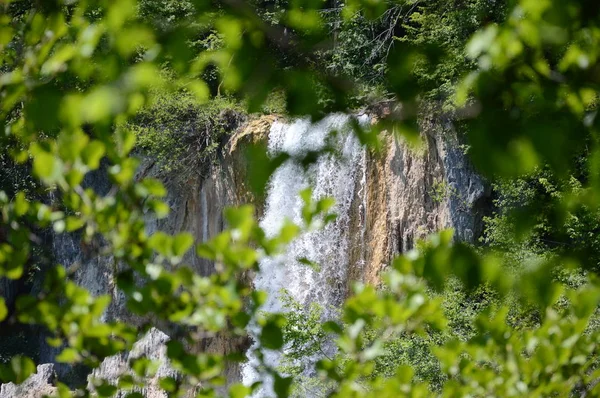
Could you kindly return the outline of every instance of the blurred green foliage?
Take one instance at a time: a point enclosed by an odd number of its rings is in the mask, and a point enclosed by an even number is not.
[[[225,356],[188,350],[196,334],[244,336],[251,320],[259,327],[257,358],[274,379],[274,391],[281,398],[306,387],[334,397],[401,396],[544,396],[599,395],[598,332],[597,217],[600,200],[600,155],[596,115],[600,45],[600,5],[592,0],[438,1],[175,1],[135,0],[25,1],[0,2],[0,116],[3,126],[2,176],[0,242],[0,277],[18,281],[28,277],[28,266],[38,261],[38,231],[51,228],[56,234],[78,232],[83,242],[102,241],[101,253],[117,262],[117,285],[133,314],[180,326],[182,335],[168,343],[167,356],[182,378],[161,380],[161,386],[174,397],[196,386],[197,396],[213,396],[224,383]],[[305,202],[301,226],[287,222],[277,235],[269,238],[257,224],[252,206],[226,209],[227,229],[209,241],[197,244],[189,233],[170,235],[159,230],[148,237],[143,216],[161,218],[168,214],[165,189],[158,180],[134,178],[139,161],[133,154],[136,147],[154,154],[167,168],[175,166],[168,155],[185,156],[190,136],[199,162],[209,162],[229,125],[223,124],[223,109],[238,109],[228,99],[236,97],[249,113],[264,110],[274,95],[290,115],[320,116],[333,111],[348,111],[369,98],[364,87],[401,103],[379,123],[408,135],[424,102],[443,99],[466,130],[471,159],[483,174],[497,182],[499,212],[489,220],[483,249],[452,241],[452,231],[442,231],[392,263],[381,287],[358,285],[340,310],[340,318],[323,322],[319,307],[304,309],[288,300],[294,315],[261,313],[266,294],[253,290],[244,274],[257,270],[260,259],[280,253],[303,229],[334,219],[329,198],[314,201],[309,190],[300,193]],[[142,330],[120,321],[103,322],[103,313],[112,300],[108,295],[95,296],[73,282],[70,269],[57,264],[46,271],[38,294],[20,296],[13,307],[0,300],[0,320],[6,325],[36,325],[49,333],[48,344],[60,349],[59,362],[96,368],[105,357],[130,349]],[[0,380],[21,382],[36,369],[32,359],[17,354],[0,367]],[[253,157],[260,161],[249,177],[258,191],[287,156],[273,158],[255,148]],[[196,255],[215,263],[215,274],[201,277],[183,263],[184,255],[194,248]],[[112,188],[104,194],[84,185],[85,175],[99,169],[102,161]],[[337,350],[321,358],[309,378],[296,365],[299,358],[324,352],[323,344],[336,344]],[[285,350],[289,362],[283,373],[266,365],[263,350]],[[248,396],[260,386],[229,386],[230,397]],[[87,386],[59,387],[59,397],[90,393]],[[101,380],[93,380],[98,396],[112,396],[118,391]],[[356,131],[364,143],[377,143],[377,127],[370,132]],[[151,361],[132,364],[140,377],[146,375]],[[52,192],[60,203],[46,201],[43,192]],[[129,392],[138,382],[121,384]]]
[[[585,258],[589,268],[597,272],[600,261],[598,254],[600,248],[597,233],[600,226],[598,210],[585,204],[581,204],[564,209],[563,204],[570,197],[580,195],[585,188],[586,174],[572,174],[559,178],[547,168],[543,168],[521,177],[512,179],[499,179],[494,186],[497,197],[495,201],[496,212],[486,220],[487,229],[481,242],[511,258],[514,266],[518,268],[528,256],[544,256],[548,257],[575,254]],[[523,217],[522,212],[535,209],[535,215],[531,217]],[[524,227],[523,221],[528,222]]]

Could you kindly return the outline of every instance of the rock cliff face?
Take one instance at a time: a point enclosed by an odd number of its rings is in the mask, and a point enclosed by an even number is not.
[[[482,218],[490,208],[490,190],[483,179],[477,174],[467,159],[465,152],[450,121],[442,118],[428,118],[422,122],[422,147],[413,149],[402,140],[391,135],[386,138],[382,153],[367,153],[364,198],[356,198],[361,216],[353,224],[356,230],[353,234],[355,252],[353,256],[355,264],[365,264],[351,269],[353,279],[377,284],[381,272],[395,256],[413,248],[415,242],[433,232],[446,228],[454,228],[456,239],[474,243],[483,231]]]
[[[418,151],[413,151],[401,140],[389,135],[382,153],[366,153],[365,172],[357,177],[357,189],[351,207],[349,280],[360,280],[375,284],[379,283],[379,276],[395,255],[411,249],[417,240],[434,231],[450,227],[455,229],[457,239],[473,242],[482,232],[482,216],[488,207],[489,192],[485,183],[474,171],[468,161],[449,120],[437,118],[424,119],[422,126],[424,146]],[[207,175],[191,177],[185,181],[174,178],[162,178],[169,191],[167,201],[172,213],[164,220],[147,220],[149,233],[159,229],[172,233],[187,231],[192,233],[198,242],[208,239],[225,228],[222,212],[225,206],[257,201],[247,187],[246,176],[250,166],[243,157],[243,148],[249,142],[265,140],[275,117],[269,116],[248,123],[235,134]],[[131,316],[126,310],[124,299],[117,290],[114,279],[118,266],[109,258],[96,257],[80,246],[78,236],[58,235],[53,238],[54,253],[58,262],[68,267],[78,264],[74,279],[95,294],[110,294],[114,300],[105,315],[107,320],[120,319],[139,325],[144,321]],[[14,386],[2,386],[0,397],[35,397],[44,395],[55,371],[60,378],[67,377],[72,370],[57,364],[55,367],[38,369],[39,394],[27,395]],[[196,349],[222,353],[243,350],[249,342],[219,337],[197,343]],[[161,347],[168,336],[157,330],[135,347],[146,353],[153,353],[160,359]],[[108,378],[118,378],[124,371],[125,357],[107,359],[100,369],[100,374]],[[213,271],[213,264],[190,254],[184,261],[201,274],[208,275]],[[86,183],[100,192],[106,192],[111,188],[101,172],[88,177]],[[140,177],[160,175],[159,166],[151,160],[145,160],[139,172]],[[40,363],[52,363],[56,352],[41,342]],[[239,379],[239,369],[232,365],[227,372],[230,380]],[[150,388],[144,392],[149,396],[157,396],[154,391]],[[168,325],[155,325],[168,334]],[[258,214],[263,206],[257,202]]]
[[[184,182],[177,176],[165,176],[156,162],[150,159],[144,159],[138,171],[138,178],[151,177],[160,178],[169,192],[165,200],[171,211],[166,218],[159,220],[150,218],[146,219],[147,230],[149,235],[158,230],[173,234],[184,231],[189,232],[196,238],[196,244],[205,241],[224,230],[223,211],[225,207],[241,204],[247,193],[240,191],[238,180],[244,166],[241,151],[231,152],[227,149],[219,160],[209,168],[208,173],[202,176],[192,173]],[[78,235],[61,234],[53,237],[52,246],[57,263],[76,270],[73,275],[74,281],[87,289],[95,295],[108,294],[112,296],[112,301],[104,316],[105,321],[120,320],[141,327],[147,320],[130,314],[126,307],[125,297],[116,287],[116,275],[120,267],[111,257],[93,255],[93,248],[82,247]],[[247,343],[243,341],[218,338],[198,342],[198,350],[227,353]],[[210,275],[214,268],[212,263],[196,256],[191,250],[182,261],[201,275]],[[104,175],[101,171],[89,176],[85,184],[104,194],[111,188]],[[44,342],[45,336],[41,336],[39,362],[44,363],[52,363],[59,349],[49,347]],[[73,370],[68,366],[56,363],[55,370],[60,379],[79,378],[79,383],[82,375],[72,374]],[[108,369],[117,362],[111,361],[103,367],[105,374],[119,373],[120,369]],[[169,325],[155,325],[168,333]]]

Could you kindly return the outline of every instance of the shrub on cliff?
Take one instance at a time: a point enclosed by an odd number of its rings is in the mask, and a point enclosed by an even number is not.
[[[209,165],[217,159],[218,153],[231,135],[245,119],[243,108],[233,100],[225,97],[218,97],[203,103],[198,101],[194,95],[184,89],[175,91],[157,90],[153,94],[154,99],[149,105],[142,108],[123,128],[130,130],[136,136],[136,145],[145,155],[159,163],[162,170],[171,176],[185,180],[188,176],[205,176]]]

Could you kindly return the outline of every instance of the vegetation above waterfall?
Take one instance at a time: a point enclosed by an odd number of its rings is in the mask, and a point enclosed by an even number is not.
[[[224,368],[229,361],[245,361],[245,351],[224,354],[194,350],[199,339],[217,336],[246,338],[251,327],[257,341],[252,350],[261,371],[271,375],[276,396],[300,396],[600,396],[598,305],[600,301],[599,266],[600,153],[597,111],[600,58],[600,4],[590,0],[397,0],[299,1],[107,0],[15,0],[0,2],[0,116],[3,121],[1,165],[0,282],[0,329],[15,342],[26,328],[49,337],[42,343],[57,349],[56,361],[92,371],[107,357],[126,351],[152,325],[163,325],[174,332],[165,352],[179,376],[162,378],[158,385],[171,396],[228,394],[232,397],[250,396],[260,384],[224,386]],[[167,216],[166,191],[159,180],[137,177],[140,152],[157,159],[163,168],[181,176],[196,172],[201,179],[244,114],[285,111],[288,115],[320,118],[331,112],[348,112],[383,100],[393,103],[372,127],[355,123],[354,134],[375,152],[388,135],[417,142],[420,111],[431,106],[449,114],[464,136],[466,153],[477,169],[495,185],[495,207],[478,246],[453,241],[451,231],[440,231],[391,261],[379,287],[358,283],[333,319],[323,319],[323,308],[285,300],[289,313],[261,312],[266,293],[252,288],[248,275],[259,270],[259,263],[282,252],[298,235],[334,220],[331,200],[303,191],[302,223],[288,222],[272,237],[257,223],[252,205],[226,209],[224,232],[201,244],[187,231],[173,235],[145,224]],[[50,237],[68,236],[77,240],[84,257],[112,259],[115,295],[87,291],[72,280],[81,263],[59,265],[44,245]],[[117,380],[59,380],[57,396],[114,396],[119,388],[132,396],[157,369],[151,358],[130,359],[135,375]],[[269,157],[264,146],[249,146],[249,180],[262,190],[272,173],[293,154]],[[0,381],[22,383],[35,369],[35,354],[26,346],[0,366]],[[136,322],[104,317],[113,300],[125,301]],[[212,275],[198,275],[186,263],[195,256],[215,265]],[[266,358],[273,351],[284,351],[281,367],[271,367]],[[105,190],[88,183],[100,173],[109,181]],[[316,151],[297,160],[306,166],[323,154]],[[440,203],[447,188],[435,194]]]

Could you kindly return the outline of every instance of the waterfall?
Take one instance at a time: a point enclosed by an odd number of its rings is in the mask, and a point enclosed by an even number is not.
[[[304,233],[291,244],[286,253],[275,258],[266,259],[260,263],[260,270],[254,281],[255,288],[268,292],[268,299],[261,309],[267,312],[280,312],[284,309],[280,299],[282,289],[286,289],[292,298],[305,305],[316,302],[324,308],[324,316],[330,318],[334,315],[330,309],[340,305],[345,295],[349,262],[349,243],[351,211],[359,212],[363,204],[352,208],[354,198],[362,199],[365,152],[350,129],[348,115],[332,115],[313,125],[307,120],[298,120],[290,124],[275,122],[270,130],[268,148],[270,155],[285,152],[293,156],[301,156],[304,152],[322,149],[326,144],[331,131],[336,131],[332,142],[336,153],[322,156],[307,169],[292,161],[287,161],[272,175],[267,192],[265,212],[260,224],[268,236],[272,236],[278,232],[286,218],[300,225],[302,221],[301,211],[303,204],[298,192],[311,185],[314,200],[327,196],[335,198],[336,203],[333,210],[337,215],[337,219],[321,229]],[[257,398],[274,396],[269,378],[254,369],[258,363],[251,348],[248,353],[248,361],[242,372],[244,384],[249,385],[258,380],[264,381],[264,388],[256,394]],[[266,353],[266,361],[271,367],[279,364],[279,354],[275,351]],[[317,270],[298,262],[298,258],[306,258],[320,266]],[[306,358],[313,363],[319,358]],[[251,327],[250,334],[255,336]]]

